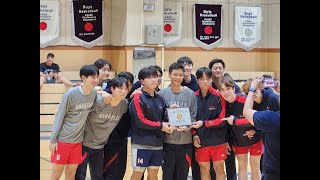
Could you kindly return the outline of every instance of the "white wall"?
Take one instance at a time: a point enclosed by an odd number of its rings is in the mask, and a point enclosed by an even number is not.
[[[180,44],[176,45],[182,47],[197,47],[193,44],[192,35],[192,8],[195,3],[212,4],[222,4],[223,10],[223,31],[222,44],[218,47],[236,47],[233,43],[233,30],[234,24],[233,20],[234,16],[234,5],[262,6],[263,16],[262,43],[261,48],[280,48],[280,0],[155,0],[155,8],[154,12],[147,12],[143,11],[143,0],[103,0],[104,10],[104,16],[105,20],[104,25],[104,42],[98,45],[112,45],[116,46],[135,45],[140,45],[144,43],[144,29],[145,25],[160,25],[163,30],[163,2],[170,1],[183,2],[183,38]],[[71,0],[60,0],[61,28],[61,36],[60,41],[53,45],[71,45],[78,46],[71,39],[72,27]]]

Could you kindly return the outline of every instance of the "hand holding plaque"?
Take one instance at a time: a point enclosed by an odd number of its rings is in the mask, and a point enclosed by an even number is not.
[[[190,112],[188,107],[184,107],[182,108],[167,108],[168,117],[170,125],[173,126],[177,126],[175,127],[182,126],[189,126],[191,125],[191,121]]]

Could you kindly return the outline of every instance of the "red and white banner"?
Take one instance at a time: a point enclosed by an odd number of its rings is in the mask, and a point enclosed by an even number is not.
[[[40,3],[40,48],[44,48],[55,43],[59,41],[60,29],[60,15],[59,0],[41,0]]]
[[[222,5],[206,4],[195,4],[193,10],[193,43],[200,47],[207,50],[210,50],[216,47],[222,43],[222,29],[223,25],[222,10]]]
[[[240,48],[245,49],[243,50],[249,51],[261,45],[262,23],[262,7],[257,7],[259,6],[254,7],[244,6],[235,6],[235,18],[234,23],[235,21],[234,30],[234,44]]]
[[[164,26],[163,33],[163,41],[164,47],[168,48],[176,45],[180,43],[182,39],[182,2],[181,2],[164,1],[164,18],[163,22]]]
[[[87,48],[90,48],[98,44],[103,41],[104,16],[103,15],[103,0],[73,0],[72,3],[72,40],[76,43]]]

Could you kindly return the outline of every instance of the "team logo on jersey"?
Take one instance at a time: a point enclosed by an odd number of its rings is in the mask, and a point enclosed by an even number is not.
[[[215,106],[209,106],[209,110],[215,110]]]

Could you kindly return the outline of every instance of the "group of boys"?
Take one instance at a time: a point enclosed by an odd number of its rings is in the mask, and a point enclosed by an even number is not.
[[[80,70],[80,76],[83,83],[68,90],[64,95],[60,104],[54,121],[50,144],[52,168],[52,174],[51,179],[59,179],[64,170],[67,178],[85,179],[85,172],[88,161],[92,179],[123,179],[124,171],[117,174],[111,171],[105,171],[117,154],[107,162],[103,162],[103,148],[112,138],[108,139],[123,114],[127,114],[131,127],[131,150],[133,171],[131,179],[141,180],[146,169],[148,173],[148,179],[157,179],[158,171],[162,166],[163,174],[163,179],[168,180],[187,179],[190,166],[192,170],[192,178],[197,180],[204,179],[231,180],[236,179],[235,155],[231,148],[232,140],[226,138],[230,130],[226,122],[222,120],[225,116],[225,102],[216,89],[219,85],[219,81],[224,73],[225,65],[221,59],[215,59],[210,62],[209,67],[201,67],[195,72],[196,76],[192,74],[193,61],[187,57],[182,57],[169,66],[169,76],[171,80],[170,86],[160,90],[159,86],[161,82],[159,77],[163,75],[161,68],[157,66],[150,66],[142,68],[138,74],[138,81],[129,88],[128,79],[119,76],[110,81],[112,92],[105,89],[108,93],[99,94],[95,89],[99,72],[94,65],[85,65]],[[188,107],[192,124],[188,126],[173,126],[168,121],[167,108]],[[83,148],[87,148],[87,153],[83,155]],[[240,88],[236,85],[235,90],[239,92]],[[224,161],[226,165],[226,174],[224,170]]]

